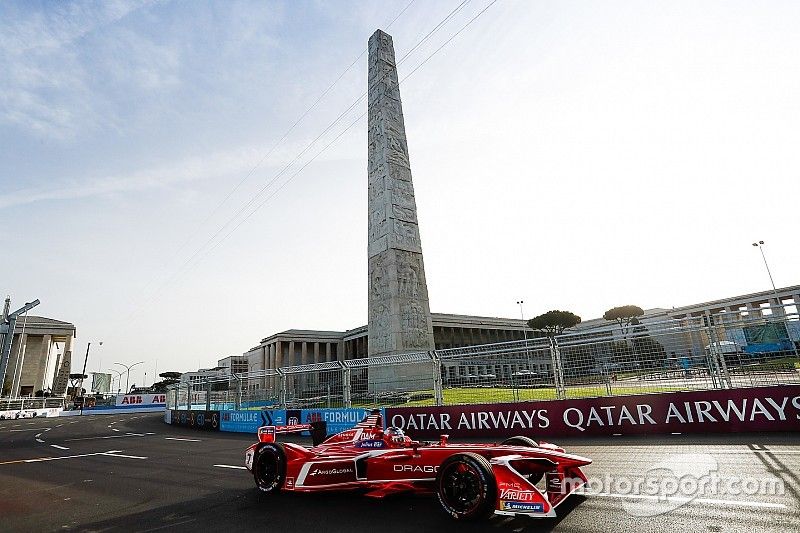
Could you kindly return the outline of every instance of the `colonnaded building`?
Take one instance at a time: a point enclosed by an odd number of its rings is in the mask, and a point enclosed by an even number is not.
[[[368,326],[364,325],[347,331],[326,331],[291,329],[268,336],[241,356],[235,356],[219,361],[219,367],[230,367],[232,359],[240,370],[254,371],[329,361],[368,357]],[[778,289],[736,296],[669,309],[661,308],[647,309],[642,319],[643,324],[671,319],[681,322],[702,316],[715,317],[720,324],[743,316],[756,317],[784,313],[793,314],[800,310],[800,284]],[[520,340],[534,335],[523,320],[517,319],[432,313],[432,319],[435,350]],[[601,318],[583,321],[575,330],[588,332],[593,329],[607,327],[611,323]]]
[[[2,396],[21,397],[32,396],[40,391],[47,392],[55,396],[63,396],[67,390],[71,364],[72,347],[77,328],[71,323],[45,317],[30,315],[22,315],[17,321],[14,329],[4,383],[2,385]],[[7,298],[2,315],[2,321],[8,316],[10,300]]]

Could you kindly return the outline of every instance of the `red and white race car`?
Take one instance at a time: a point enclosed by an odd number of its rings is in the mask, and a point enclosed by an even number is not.
[[[384,429],[380,411],[374,411],[353,428],[326,438],[324,422],[291,426],[265,426],[258,429],[259,441],[245,451],[245,465],[252,473],[258,488],[267,494],[279,491],[312,492],[363,489],[367,496],[379,498],[401,492],[436,493],[444,511],[457,520],[481,519],[492,515],[523,515],[533,517],[555,517],[555,508],[587,481],[581,467],[592,463],[589,459],[566,453],[554,444],[538,443],[525,436],[512,437],[499,444],[450,444],[445,434],[436,442],[417,442],[404,435],[402,429],[391,427]],[[297,432],[311,430],[314,445],[311,449],[297,444],[276,442],[276,434]]]

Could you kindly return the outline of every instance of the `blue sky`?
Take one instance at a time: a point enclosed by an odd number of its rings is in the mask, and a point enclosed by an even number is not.
[[[77,324],[79,353],[88,341],[105,341],[91,365],[147,360],[142,370],[189,370],[246,350],[268,335],[287,328],[344,330],[366,321],[366,128],[362,118],[279,190],[283,183],[366,109],[363,100],[297,160],[293,160],[366,90],[366,41],[377,27],[385,28],[410,2],[3,2],[0,7],[0,212],[11,231],[2,233],[0,273],[15,303],[41,298],[38,313]],[[527,317],[558,307],[592,319],[614,305],[676,306],[768,288],[768,279],[752,240],[763,239],[777,285],[796,284],[800,255],[796,242],[800,124],[800,5],[794,2],[530,2],[499,0],[401,86],[433,312],[517,316],[516,300],[525,299]],[[414,1],[389,30],[400,58],[461,2]],[[402,79],[490,2],[471,0],[398,67]],[[221,242],[212,237],[233,216],[222,237],[241,221],[234,215],[277,176],[262,207]],[[343,72],[340,80],[279,144],[290,127]]]

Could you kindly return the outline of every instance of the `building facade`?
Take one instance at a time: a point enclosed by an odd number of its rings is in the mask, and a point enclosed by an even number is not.
[[[20,317],[15,328],[5,380],[2,389],[3,395],[18,396],[34,396],[40,391],[59,396],[66,394],[71,366],[72,347],[77,330],[73,324],[49,318],[31,315]]]
[[[292,329],[269,336],[241,356],[239,369],[247,367],[248,371],[271,370],[284,367],[368,357],[368,326],[364,325],[344,332],[303,330]],[[705,316],[718,325],[728,321],[737,321],[744,317],[762,317],[774,315],[796,315],[800,309],[800,284],[780,289],[737,296],[670,309],[659,308],[647,309],[642,319],[642,325],[673,319],[683,323]],[[522,340],[535,334],[523,320],[507,318],[432,313],[435,349],[439,350]],[[503,368],[487,367],[464,368],[456,366],[446,369],[446,378],[453,379],[491,373],[499,375],[512,374],[527,370],[542,372],[550,372],[550,362],[548,356],[536,354],[529,367],[524,366]],[[592,339],[608,336],[610,321],[599,318],[582,322],[574,331]],[[691,341],[697,345],[692,350],[701,353],[709,340],[698,336]],[[800,341],[800,327],[791,332],[794,342]]]

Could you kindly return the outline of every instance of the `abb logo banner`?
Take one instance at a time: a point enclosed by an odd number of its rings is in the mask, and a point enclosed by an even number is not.
[[[457,437],[499,437],[527,434],[537,437],[566,436],[609,436],[618,434],[720,433],[743,432],[800,431],[800,385],[783,385],[771,387],[744,388],[583,399],[452,406],[386,408],[385,425],[402,427],[415,438],[434,438],[442,433]]]
[[[166,395],[162,394],[145,394],[137,395],[133,395],[120,395],[116,397],[116,405],[119,406],[135,405],[140,406],[166,406]]]

